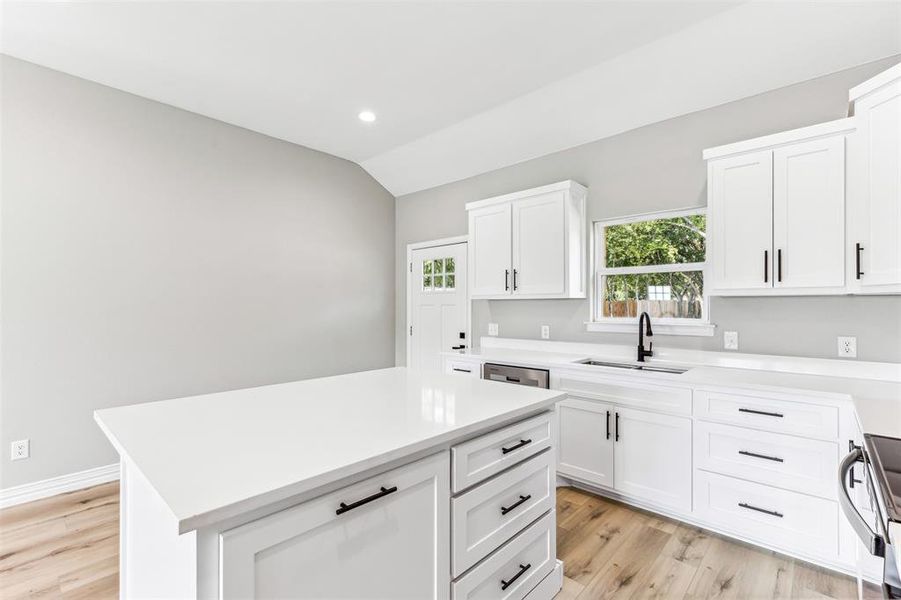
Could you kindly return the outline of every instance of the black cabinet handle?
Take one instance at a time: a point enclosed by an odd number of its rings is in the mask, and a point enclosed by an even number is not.
[[[520,440],[520,442],[508,448],[504,447],[501,448],[502,454],[506,454],[524,446],[531,443],[533,439],[527,439],[525,440]]]
[[[768,273],[769,267],[768,254],[768,250],[764,250],[764,282],[768,284]]]
[[[517,279],[518,272],[517,269],[513,269],[513,289],[515,292],[518,288],[518,284]]]
[[[505,271],[505,291],[509,291],[510,288],[509,283],[509,277],[510,273],[508,268]]]
[[[782,249],[777,249],[777,281],[782,283]]]
[[[777,517],[782,518],[785,516],[782,513],[757,507],[746,503],[739,503],[738,506],[746,509],[755,511]]]
[[[760,454],[748,451],[740,450],[739,449],[738,454],[751,457],[782,463],[784,462],[784,459],[777,457],[765,455]]]
[[[518,500],[513,504],[508,507],[501,507],[501,514],[505,515],[524,503],[529,500],[533,496],[529,495],[525,495],[527,496],[520,495]]]
[[[619,441],[620,436],[619,431],[619,424],[620,416],[618,412],[616,412],[615,415],[615,441]]]
[[[741,412],[760,415],[781,418],[785,416],[779,413],[756,410],[755,409],[739,408],[738,411]]]
[[[453,367],[453,371],[458,372],[469,373],[473,372],[469,369],[465,369]]]
[[[853,489],[856,484],[865,483],[861,480],[856,480],[854,473],[854,466],[852,465],[849,472],[849,487]]]
[[[399,489],[395,486],[389,488],[381,487],[379,492],[355,502],[348,504],[343,502],[339,504],[339,508],[335,511],[337,516],[354,509],[381,498],[397,491]]]
[[[606,411],[606,439],[610,439],[610,410]]]
[[[505,590],[511,585],[522,575],[531,568],[531,563],[525,565],[519,564],[520,569],[513,577],[506,581],[501,579],[501,589]]]
[[[864,273],[861,270],[861,251],[865,249],[860,243],[856,243],[856,279],[859,280]]]

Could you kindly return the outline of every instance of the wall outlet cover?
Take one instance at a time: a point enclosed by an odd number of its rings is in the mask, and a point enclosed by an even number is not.
[[[10,458],[12,461],[26,459],[30,457],[30,440],[25,439],[11,442]]]
[[[724,331],[724,349],[729,350],[738,350],[738,332],[734,331]]]
[[[839,336],[837,339],[838,346],[837,351],[838,356],[844,358],[857,358],[857,344],[856,337],[850,336]]]
[[[488,335],[491,336],[496,336],[498,335],[499,327],[497,323],[489,323],[488,326]]]
[[[549,326],[547,325],[542,325],[541,328],[541,338],[544,339],[549,339],[550,335],[549,330]]]

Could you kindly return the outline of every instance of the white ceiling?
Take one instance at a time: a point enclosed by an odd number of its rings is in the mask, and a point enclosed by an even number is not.
[[[4,2],[0,52],[358,162],[397,195],[452,181],[653,122],[901,52],[901,2],[738,2],[673,0],[653,2],[413,2]],[[379,115],[375,124],[362,124],[355,115],[366,108]]]

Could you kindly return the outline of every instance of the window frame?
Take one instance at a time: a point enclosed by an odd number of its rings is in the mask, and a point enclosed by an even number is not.
[[[620,218],[592,221],[591,226],[591,242],[590,287],[589,293],[590,305],[590,320],[585,322],[586,330],[590,332],[622,332],[629,333],[637,331],[638,318],[626,317],[605,317],[599,313],[599,301],[602,293],[601,289],[605,276],[686,271],[701,271],[704,284],[704,292],[702,300],[702,318],[698,319],[663,317],[653,319],[654,334],[696,336],[714,336],[715,325],[710,322],[709,295],[707,291],[709,258],[706,252],[710,245],[705,243],[705,262],[677,263],[673,264],[607,268],[605,258],[606,246],[603,233],[607,227],[638,222],[657,220],[697,215],[707,215],[706,207],[688,208],[644,213]]]

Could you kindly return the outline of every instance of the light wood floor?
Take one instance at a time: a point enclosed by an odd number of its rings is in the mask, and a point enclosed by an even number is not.
[[[575,489],[560,488],[557,495],[558,519],[558,557],[565,561],[565,584],[557,600],[629,599],[633,598],[690,599],[700,598],[845,600],[857,597],[854,580],[782,556],[715,536],[693,527],[647,513]],[[111,483],[0,511],[0,598],[54,598],[99,600],[118,597],[118,483]],[[871,589],[866,596],[879,598],[878,590]]]

